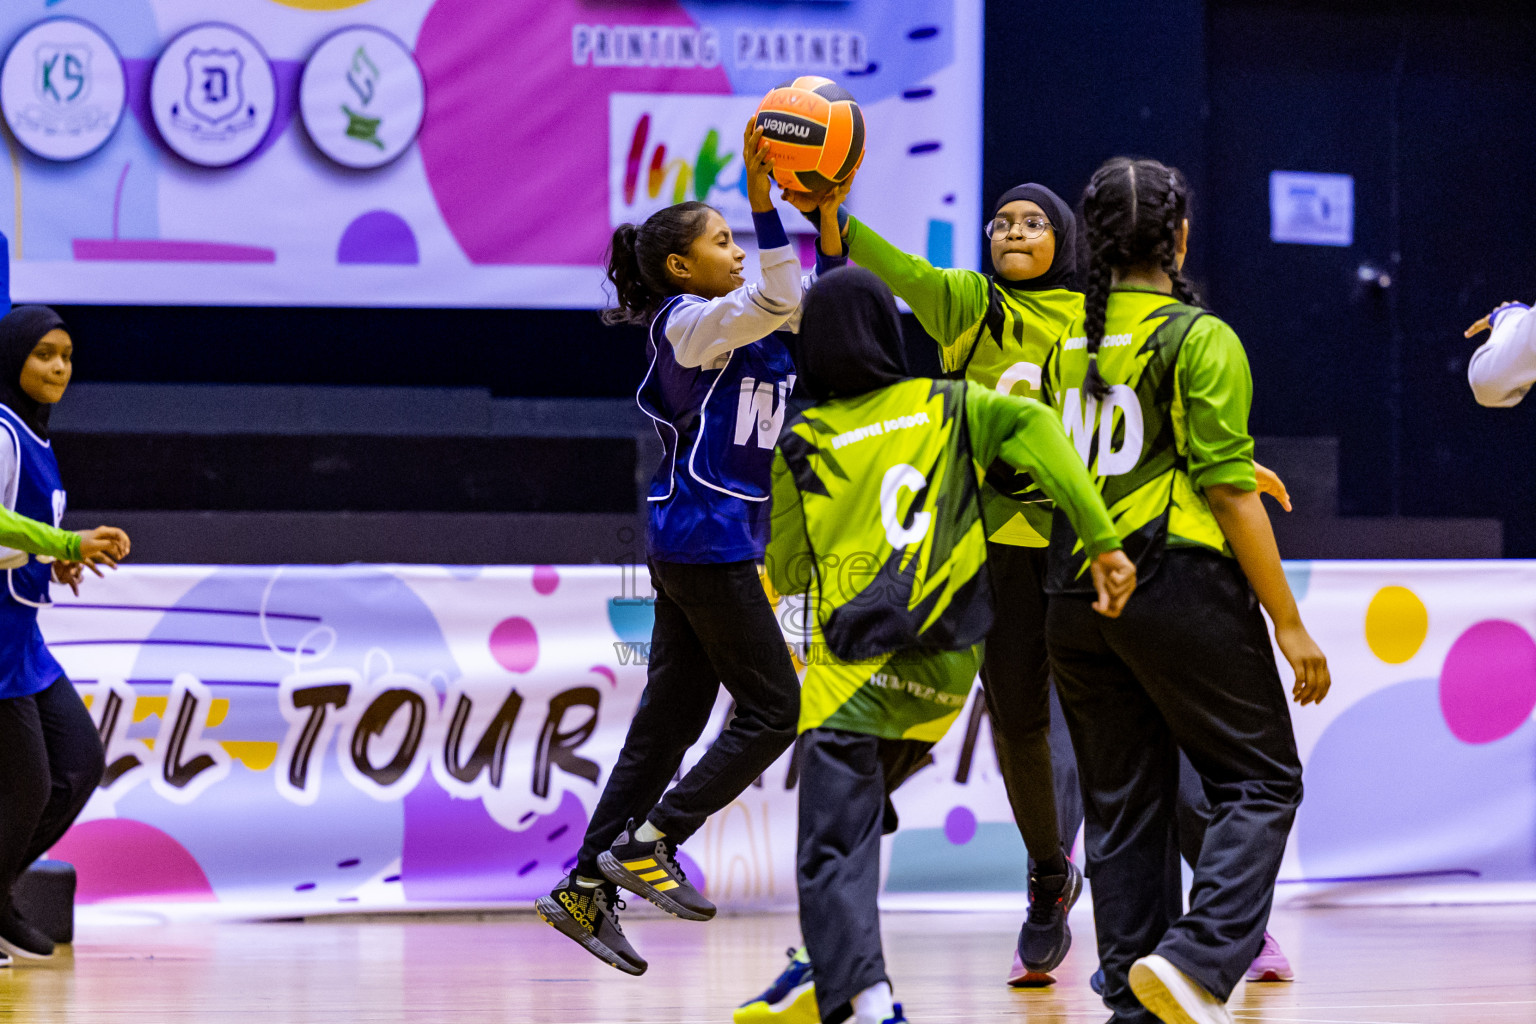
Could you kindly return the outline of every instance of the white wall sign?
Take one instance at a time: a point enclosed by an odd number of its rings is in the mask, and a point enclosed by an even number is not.
[[[261,46],[242,30],[226,24],[207,23],[187,29],[171,41],[156,63],[151,86],[151,102],[155,123],[167,145],[186,160],[205,167],[225,167],[244,159],[260,145],[273,121],[276,109],[276,82],[271,66]]]
[[[73,18],[54,18],[40,22],[23,33],[12,46],[0,71],[0,106],[13,135],[30,153],[51,161],[73,161],[92,154],[107,142],[120,122],[126,103],[126,82],[121,60],[112,42],[93,25]]]
[[[1275,171],[1270,176],[1271,238],[1273,242],[1339,246],[1350,246],[1353,242],[1354,185],[1352,176],[1343,174]]]
[[[425,86],[422,74],[408,47],[392,35],[374,27],[354,26],[337,31],[321,42],[306,65],[300,88],[300,108],[305,128],[319,150],[342,166],[361,169],[377,168],[394,160],[412,144],[421,125],[425,109]]]

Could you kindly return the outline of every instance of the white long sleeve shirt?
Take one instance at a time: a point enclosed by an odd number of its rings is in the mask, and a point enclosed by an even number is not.
[[[1468,365],[1468,379],[1477,402],[1486,407],[1512,407],[1519,404],[1536,381],[1536,315],[1530,310],[1511,307],[1499,312],[1494,319],[1490,339],[1473,353]]]
[[[746,284],[719,298],[687,297],[672,310],[665,326],[665,335],[672,345],[675,359],[680,366],[713,369],[722,364],[732,350],[756,342],[778,329],[798,330],[802,292],[814,278],[814,274],[803,277],[794,246],[788,244],[760,251],[762,284]]]

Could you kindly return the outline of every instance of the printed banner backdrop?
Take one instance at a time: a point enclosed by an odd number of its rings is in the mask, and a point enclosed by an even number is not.
[[[895,243],[945,266],[975,266],[980,226],[981,0],[800,0],[113,0],[9,0],[0,8],[1,90],[10,160],[0,162],[0,195],[11,199],[0,228],[10,239],[17,301],[80,303],[594,307],[604,304],[601,264],[613,227],[685,198],[719,205],[752,250],[740,151],[743,126],[766,91],[799,73],[832,77],[856,95],[867,121],[867,156],[850,202]],[[811,230],[797,212],[784,208],[791,231]]]
[[[362,910],[526,906],[566,872],[641,694],[652,615],[632,567],[126,568],[44,613],[44,630],[108,739],[108,778],[54,854],[78,866],[81,902],[195,916],[290,916]],[[1528,562],[1289,563],[1303,615],[1330,658],[1335,688],[1323,706],[1292,710],[1308,788],[1282,871],[1282,900],[1536,899],[1536,564]],[[887,845],[886,900],[943,903],[948,892],[1023,892],[1026,866],[975,698],[924,769],[895,796],[903,828]],[[796,788],[788,755],[684,847],[683,865],[726,908],[793,908]],[[730,708],[723,697],[685,769],[722,727]],[[788,634],[800,629],[801,606],[780,604]]]

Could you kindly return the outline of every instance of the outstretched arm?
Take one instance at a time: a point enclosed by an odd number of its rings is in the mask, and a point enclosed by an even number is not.
[[[822,204],[825,197],[802,193],[786,192],[783,198],[817,223],[825,235],[832,217],[836,216],[847,256],[882,279],[910,307],[925,331],[938,340],[946,369],[954,369],[964,362],[965,351],[975,336],[972,330],[984,316],[990,292],[985,276],[973,271],[934,267],[929,261],[902,251],[835,204],[830,210]]]
[[[1135,565],[1124,555],[1122,542],[1099,493],[1055,413],[1037,400],[1005,395],[979,387],[966,387],[967,410],[970,417],[973,454],[983,467],[998,458],[1013,468],[1028,473],[1067,516],[1091,558],[1090,569],[1099,597],[1094,609],[1110,617],[1119,616],[1136,585]]]

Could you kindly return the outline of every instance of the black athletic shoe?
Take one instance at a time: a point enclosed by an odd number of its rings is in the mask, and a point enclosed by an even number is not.
[[[627,829],[619,835],[609,850],[600,854],[597,861],[599,869],[608,880],[633,892],[670,914],[687,920],[706,921],[715,917],[716,907],[691,884],[676,861],[674,852],[664,838],[648,843],[634,840],[635,822],[631,820]]]
[[[1082,873],[1069,859],[1066,874],[1049,876],[1031,875],[1029,880],[1030,910],[1019,934],[1018,951],[1023,964],[1032,972],[1049,972],[1055,970],[1065,958],[1071,946],[1071,935],[1067,916],[1081,894]]]
[[[535,903],[535,909],[541,919],[581,945],[599,959],[630,975],[641,975],[647,970],[648,964],[633,948],[624,935],[616,913],[625,906],[613,885],[605,883],[593,886],[576,885],[574,872],[548,895],[539,897]]]
[[[16,958],[30,960],[45,960],[54,956],[55,944],[48,936],[27,922],[11,907],[0,911],[0,949]]]

